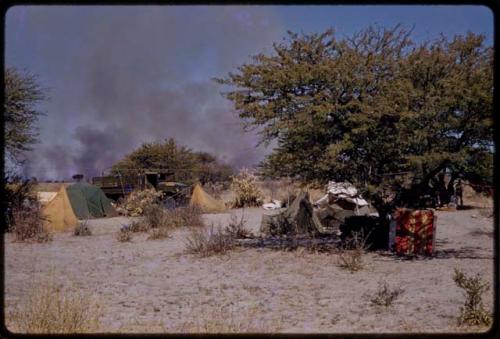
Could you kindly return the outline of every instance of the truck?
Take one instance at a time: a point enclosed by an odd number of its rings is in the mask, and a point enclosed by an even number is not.
[[[115,201],[125,197],[133,191],[140,189],[153,188],[159,191],[163,192],[163,196],[164,200],[174,200],[178,202],[187,200],[191,192],[191,185],[176,180],[179,176],[175,171],[131,169],[126,171],[105,175],[92,177],[92,184],[102,189],[106,196]]]

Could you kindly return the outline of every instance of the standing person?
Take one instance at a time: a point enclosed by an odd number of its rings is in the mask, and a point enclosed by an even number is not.
[[[461,179],[458,179],[455,189],[455,193],[457,198],[457,203],[460,208],[464,207],[463,206],[463,192],[462,183]]]

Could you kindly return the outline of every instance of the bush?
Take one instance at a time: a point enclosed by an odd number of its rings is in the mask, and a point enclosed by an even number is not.
[[[201,210],[194,206],[179,207],[171,210],[166,209],[156,204],[152,204],[145,207],[144,210],[142,219],[138,221],[134,221],[129,227],[132,232],[145,232],[153,229],[160,228],[173,229],[181,227],[199,227],[204,225],[201,216]]]
[[[12,212],[12,218],[10,223],[9,230],[14,236],[14,241],[27,242],[47,242],[52,240],[52,235],[45,230],[43,224],[45,218],[42,213],[41,205],[36,200],[22,205],[13,207]]]
[[[379,282],[379,288],[375,294],[370,300],[374,305],[388,307],[392,305],[394,301],[398,298],[398,296],[404,292],[404,290],[398,287],[398,288],[391,289],[385,281],[383,284]]]
[[[453,279],[457,286],[464,290],[465,301],[463,306],[460,309],[460,313],[458,320],[459,325],[465,324],[468,325],[490,325],[492,320],[490,314],[485,310],[482,299],[483,293],[489,290],[490,287],[488,283],[482,281],[481,275],[479,273],[474,277],[469,277],[455,267]]]
[[[87,295],[73,293],[58,290],[54,286],[46,284],[42,284],[33,289],[29,295],[26,302],[18,306],[10,315],[10,319],[13,325],[11,329],[15,332],[28,333],[69,333],[96,332],[99,327],[100,306]]]
[[[361,270],[364,266],[363,260],[363,256],[369,246],[366,242],[368,236],[364,237],[362,233],[353,232],[352,238],[347,240],[342,246],[339,253],[338,258],[340,267],[347,269],[352,273]]]
[[[249,238],[251,237],[251,233],[245,228],[245,221],[243,215],[241,217],[239,221],[235,215],[231,215],[229,223],[224,230],[227,235],[233,238],[238,239],[245,238]]]
[[[90,229],[88,226],[88,219],[86,220],[78,223],[74,230],[74,235],[77,236],[91,236],[92,234]]]
[[[128,227],[129,231],[132,232],[136,233],[139,232],[147,232],[150,228],[148,224],[142,221],[134,220]]]
[[[143,219],[142,221],[146,226],[149,229],[153,228],[168,227],[169,219],[166,212],[164,208],[157,204],[151,204],[144,207],[143,215]]]
[[[186,206],[184,207],[180,207],[170,210],[165,210],[166,216],[166,223],[169,228],[190,227],[200,227],[204,225],[201,215],[203,214],[200,208],[195,206]]]
[[[36,193],[34,187],[34,182],[29,180],[23,180],[19,177],[16,176],[12,177],[6,177],[5,182],[6,180],[4,201],[8,211],[7,216],[7,223],[9,227],[12,221],[12,210],[21,208],[24,204],[29,203],[37,202]]]
[[[139,216],[144,214],[146,207],[156,203],[163,194],[162,192],[159,192],[154,189],[146,189],[142,190],[135,190],[128,195],[116,210],[121,214],[132,216]]]
[[[209,229],[192,229],[186,240],[186,249],[187,253],[194,254],[204,257],[220,254],[224,254],[235,247],[234,238],[230,236],[220,229],[214,230],[213,224]]]
[[[242,169],[238,175],[232,178],[231,188],[234,192],[236,196],[234,201],[232,204],[234,208],[238,208],[250,206],[260,206],[262,203],[262,194],[258,188],[256,181],[256,177],[252,174],[246,169]]]
[[[152,228],[149,232],[149,237],[146,239],[150,240],[163,239],[168,237],[169,236],[169,232],[168,228],[164,227],[161,227],[157,228]]]
[[[131,227],[123,226],[117,234],[117,240],[121,242],[130,242],[132,239],[132,232],[130,228]]]

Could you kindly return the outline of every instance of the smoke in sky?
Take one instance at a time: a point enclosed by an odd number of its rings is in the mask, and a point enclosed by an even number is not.
[[[83,173],[87,176],[97,175],[123,156],[144,142],[157,141],[172,137],[178,142],[195,150],[211,152],[223,160],[237,167],[255,165],[268,150],[254,148],[258,140],[255,134],[244,133],[229,101],[221,97],[221,87],[213,82],[211,78],[224,76],[243,63],[251,61],[250,56],[263,51],[269,52],[273,42],[283,38],[279,20],[274,20],[264,7],[171,7],[167,6],[135,7],[39,7],[14,7],[7,13],[7,64],[39,74],[42,85],[50,88],[49,99],[42,107],[48,116],[42,118],[40,141],[29,158],[27,173],[38,178],[67,178],[76,173]]]

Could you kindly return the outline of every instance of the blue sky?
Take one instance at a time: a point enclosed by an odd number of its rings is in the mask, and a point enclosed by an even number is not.
[[[119,158],[144,142],[172,137],[193,149],[208,151],[237,166],[253,166],[270,150],[254,147],[258,138],[253,134],[243,134],[229,102],[220,95],[220,88],[210,79],[225,75],[250,59],[250,55],[271,51],[273,42],[280,42],[288,30],[307,33],[324,31],[332,26],[340,37],[349,35],[372,24],[388,27],[401,23],[408,27],[415,26],[412,37],[416,42],[435,38],[441,33],[449,37],[469,31],[485,34],[488,45],[493,42],[493,14],[488,8],[479,6],[324,6],[94,6],[25,6],[10,8],[6,18],[6,65],[28,70],[38,75],[40,83],[50,89],[50,99],[39,107],[48,114],[40,120],[40,142],[30,156],[26,173],[41,178],[67,178],[79,171],[91,176],[103,170]]]

